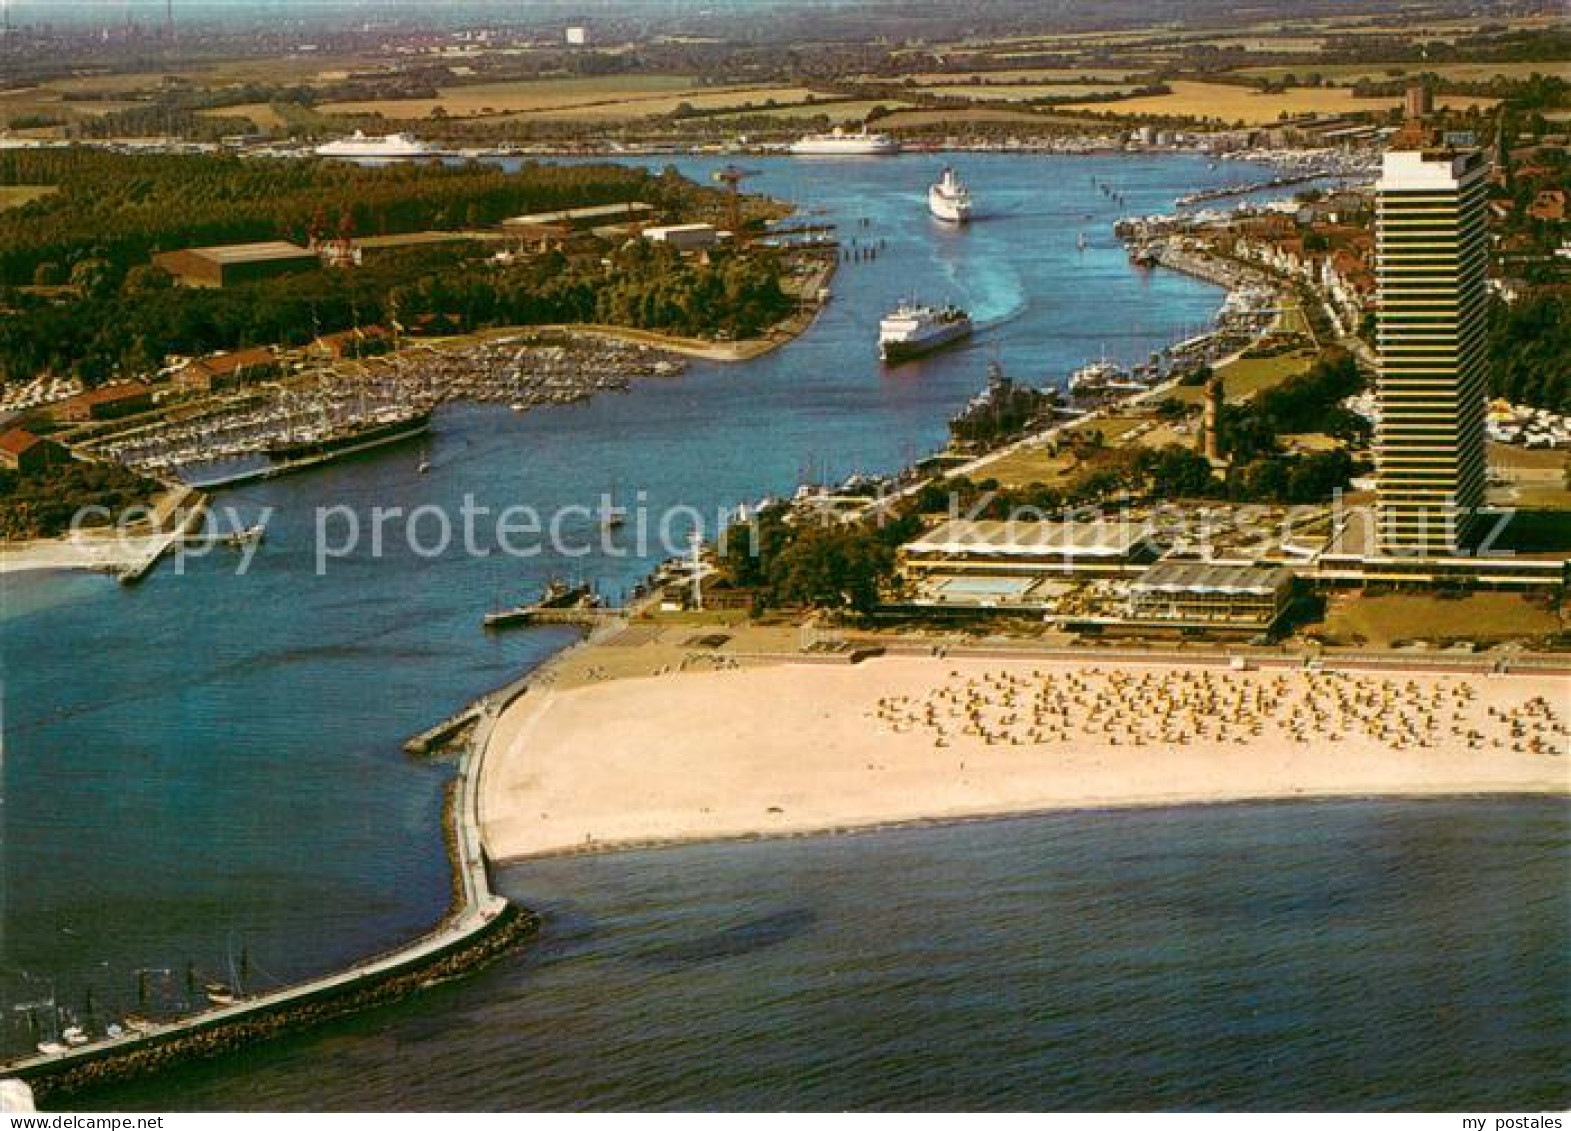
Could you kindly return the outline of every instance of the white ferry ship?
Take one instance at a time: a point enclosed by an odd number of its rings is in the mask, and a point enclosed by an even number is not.
[[[931,186],[929,192],[929,208],[936,218],[950,223],[965,224],[971,219],[973,211],[973,201],[968,188],[959,178],[952,167],[946,166],[939,181]]]
[[[885,363],[894,363],[930,353],[970,336],[974,326],[967,312],[953,305],[937,308],[904,301],[880,321],[879,356]]]
[[[434,155],[435,151],[409,133],[399,133],[370,138],[358,130],[351,136],[315,147],[314,154],[325,157],[389,159],[416,158]]]
[[[853,133],[837,126],[831,133],[808,135],[791,144],[789,151],[794,155],[817,156],[873,156],[892,155],[900,152],[900,143],[887,134],[869,132],[865,129]]]

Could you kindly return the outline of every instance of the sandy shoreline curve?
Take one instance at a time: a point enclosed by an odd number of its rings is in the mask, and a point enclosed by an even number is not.
[[[1343,798],[1478,795],[1571,795],[1571,764],[1566,756],[1571,680],[1557,672],[1492,676],[1425,671],[1317,672],[1294,669],[1239,671],[1196,665],[960,657],[881,657],[857,665],[781,662],[604,678],[586,652],[576,674],[525,693],[499,720],[483,770],[479,814],[488,855],[501,860],[723,840],[827,834],[1033,815],[1052,811]]]

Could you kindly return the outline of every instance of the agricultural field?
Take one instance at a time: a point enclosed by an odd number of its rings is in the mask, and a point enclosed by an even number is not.
[[[41,186],[29,185],[12,186],[0,185],[0,211],[21,207],[56,191],[54,186],[45,185]]]
[[[1007,124],[1016,123],[1040,125],[1046,123],[1060,122],[1081,123],[1080,119],[1055,118],[1051,115],[1023,110],[979,106],[962,108],[906,110],[890,114],[878,120],[877,128],[893,130],[925,128],[935,126],[961,126],[981,124]]]
[[[323,113],[346,115],[377,115],[390,120],[412,121],[430,118],[439,107],[449,119],[497,116],[571,120],[610,120],[660,116],[671,113],[684,103],[694,108],[713,110],[760,108],[770,101],[789,106],[814,98],[816,93],[803,87],[765,86],[701,87],[691,76],[665,75],[632,75],[574,79],[503,82],[444,88],[435,98],[389,99],[327,103],[317,108]]]
[[[1052,98],[1075,98],[1098,94],[1128,94],[1137,87],[1124,84],[1079,84],[1061,83],[1053,84],[1039,83],[1035,84],[967,84],[935,85],[918,88],[922,94],[959,98],[975,101],[1033,101]]]
[[[970,83],[974,79],[981,83],[1122,83],[1139,78],[1143,72],[1132,68],[1064,68],[1035,68],[945,72],[920,72],[896,78],[865,76],[857,81],[864,82],[887,82],[893,84],[904,84],[909,80],[912,85],[921,86],[949,85]]]
[[[282,130],[289,124],[273,105],[266,103],[249,103],[206,110],[201,112],[204,117],[221,118],[249,119],[259,130]]]
[[[1390,110],[1402,104],[1400,98],[1359,99],[1347,88],[1300,88],[1272,93],[1227,84],[1174,80],[1169,94],[1140,97],[1096,104],[1096,111],[1127,117],[1183,116],[1250,125],[1267,125],[1279,121],[1284,115],[1331,114]],[[1496,105],[1496,99],[1443,96],[1436,99],[1437,104],[1452,111],[1473,106],[1487,109]]]
[[[51,80],[46,87],[63,93],[96,95],[151,92],[164,86],[167,78],[180,79],[199,89],[220,89],[252,83],[321,85],[344,80],[354,72],[391,71],[387,64],[369,56],[323,56],[307,53],[272,58],[234,60],[208,64],[193,64],[170,70],[86,75]]]
[[[136,106],[138,102],[126,100],[69,101],[63,92],[48,86],[0,92],[0,128],[31,118],[45,118],[65,123],[102,115]]]
[[[862,123],[874,109],[901,110],[909,105],[896,98],[873,100],[849,100],[833,101],[831,95],[819,95],[820,100],[812,103],[802,102],[765,109],[761,106],[714,115],[714,121],[755,114],[765,114],[775,118],[804,120],[824,115],[832,124]],[[888,124],[887,119],[881,119],[878,124],[880,128]]]
[[[1571,67],[1571,60],[1562,61],[1433,64],[1421,60],[1412,62],[1379,64],[1319,64],[1311,61],[1289,66],[1242,67],[1233,73],[1277,81],[1289,73],[1301,78],[1311,73],[1320,75],[1328,82],[1340,85],[1351,85],[1362,80],[1387,81],[1407,75],[1430,73],[1444,79],[1462,82],[1487,82],[1494,78],[1525,79],[1535,74],[1565,74]]]

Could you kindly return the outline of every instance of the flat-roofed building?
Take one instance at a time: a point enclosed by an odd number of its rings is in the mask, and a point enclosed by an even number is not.
[[[1117,520],[1070,522],[953,519],[901,547],[901,559],[907,575],[981,573],[1007,575],[1060,573],[1112,577],[1137,574],[1158,556],[1149,524]]]
[[[503,227],[512,234],[540,238],[557,238],[562,232],[585,231],[600,226],[618,222],[646,222],[654,218],[656,210],[652,205],[637,201],[551,211],[524,215],[503,220]]]
[[[1267,631],[1279,621],[1291,604],[1295,580],[1294,572],[1286,567],[1239,562],[1169,560],[1156,563],[1130,585],[1126,622],[1144,626]]]
[[[1379,415],[1375,440],[1378,495],[1378,542],[1381,553],[1398,556],[1447,557],[1467,548],[1485,498],[1485,420],[1487,388],[1487,238],[1484,213],[1488,166],[1479,150],[1395,150],[1385,153],[1382,177],[1377,186],[1377,326]]]
[[[180,285],[189,287],[218,288],[317,269],[322,263],[316,252],[286,241],[269,241],[254,243],[193,248],[155,255],[154,263],[170,274]]]
[[[681,252],[702,250],[714,247],[718,243],[719,233],[713,225],[705,223],[686,224],[645,227],[642,234],[645,239],[670,246]]]

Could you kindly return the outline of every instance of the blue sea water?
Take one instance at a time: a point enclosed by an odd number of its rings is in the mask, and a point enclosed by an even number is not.
[[[76,1098],[86,1108],[738,1109],[1112,1109],[1485,1110],[1564,1109],[1571,1095],[1565,1052],[1571,1033],[1571,951],[1566,947],[1569,808],[1559,800],[1301,803],[1082,813],[841,837],[715,845],[517,864],[501,871],[502,890],[546,915],[541,939],[476,976],[400,1006],[136,1086]]]
[[[52,996],[75,1011],[134,1008],[138,970],[223,974],[239,952],[260,985],[320,971],[419,933],[442,912],[447,881],[436,817],[448,768],[406,759],[401,740],[566,645],[563,630],[483,635],[482,612],[532,595],[550,575],[581,574],[615,595],[661,556],[419,557],[397,539],[315,570],[314,513],[323,506],[520,505],[588,504],[613,485],[622,499],[716,511],[818,477],[897,469],[941,441],[945,419],[982,385],[990,355],[1018,379],[1049,383],[1102,351],[1130,362],[1205,325],[1222,296],[1192,279],[1131,269],[1108,229],[1119,209],[1089,183],[1093,175],[1119,185],[1133,213],[1164,209],[1178,193],[1250,174],[1181,158],[968,157],[959,164],[991,215],[961,233],[929,222],[921,200],[936,163],[911,157],[862,163],[761,160],[752,188],[792,200],[881,253],[841,268],[832,304],[802,340],[748,366],[705,365],[585,404],[516,415],[495,406],[450,406],[438,414],[425,477],[409,447],[217,496],[249,516],[274,507],[267,540],[245,577],[218,555],[125,590],[94,576],[18,575],[0,581],[0,991],[8,1005]],[[998,1010],[1016,998],[1087,1058],[1107,1035],[1102,1010],[1129,1023],[1152,1072],[1195,1036],[1175,1021],[1143,1035],[1122,995],[1203,1023],[1208,1010],[1240,1008],[1199,932],[1202,912],[1167,919],[1115,897],[1141,873],[1119,868],[1116,844],[1146,844],[1151,861],[1206,852],[1217,815],[1130,814],[766,846],[728,846],[507,869],[508,893],[549,912],[546,938],[477,981],[306,1040],[103,1100],[106,1105],[575,1106],[871,1105],[1066,1106],[1136,1102],[1114,1074],[1065,1067],[1023,1082]],[[1483,802],[1455,807],[1355,805],[1330,811],[1265,808],[1253,828],[1282,860],[1317,859],[1345,834],[1407,829],[1415,858],[1387,849],[1439,910],[1475,874],[1522,870],[1521,882],[1490,894],[1501,912],[1458,945],[1487,994],[1508,991],[1524,1008],[1491,1015],[1489,1038],[1511,1048],[1565,1035],[1566,1006],[1543,952],[1566,946],[1563,810]],[[1221,909],[1241,962],[1257,944],[1303,978],[1300,996],[1266,1000],[1311,1027],[1360,1028],[1336,979],[1359,965],[1346,939],[1307,915],[1255,923],[1228,911],[1253,890],[1267,907],[1325,906],[1330,920],[1435,958],[1387,968],[1389,994],[1433,1011],[1467,986],[1440,979],[1434,918],[1392,919],[1372,896],[1338,909],[1339,892],[1364,890],[1369,856],[1349,850],[1306,872],[1185,872],[1186,899]],[[879,313],[911,290],[968,305],[990,328],[968,347],[888,372],[872,353]],[[895,859],[930,877],[953,934],[939,947],[915,929],[871,971],[839,975],[848,940],[880,937],[898,906],[919,926],[930,912],[916,889],[885,898]],[[1066,930],[1065,905],[1028,899],[1069,834],[1092,836],[1065,857],[1101,862],[1105,907],[1087,887],[1071,905],[1075,932],[1039,953],[1010,938]],[[1151,951],[1107,972],[1104,999],[1052,996],[1089,935],[1125,930],[1134,915]],[[622,961],[571,948],[585,937],[612,948],[668,947],[671,965],[633,966],[654,996],[600,986]],[[1420,1059],[1392,1062],[1393,1102],[1439,1102],[1448,1095]],[[1490,1061],[1450,1038],[1431,1059],[1454,1057],[1462,1094],[1488,1094]],[[946,1048],[924,1087],[892,1088],[925,1062],[903,1042],[929,1030]],[[770,875],[806,875],[803,899],[748,897]],[[497,1073],[495,1060],[541,1061],[545,1044],[561,1050],[549,1074]],[[1528,1078],[1563,1092],[1564,1061],[1536,1052]],[[708,1026],[678,1025],[683,995],[702,991],[711,1005]],[[1205,1103],[1170,1070],[1150,1103]],[[452,1073],[423,1091],[407,1084],[415,1053]],[[0,1039],[25,1048],[27,1013],[5,1009]],[[663,1060],[654,1043],[620,1069],[622,1045],[672,1037]],[[682,160],[683,170],[704,178],[720,161]],[[479,1047],[484,1071],[445,1055]],[[835,1019],[838,1039],[819,1050],[815,1031]],[[1259,1088],[1268,1060],[1236,1068]],[[682,962],[712,946],[724,961]],[[266,1067],[291,1064],[287,1089]],[[981,984],[1000,1001],[968,997]]]

